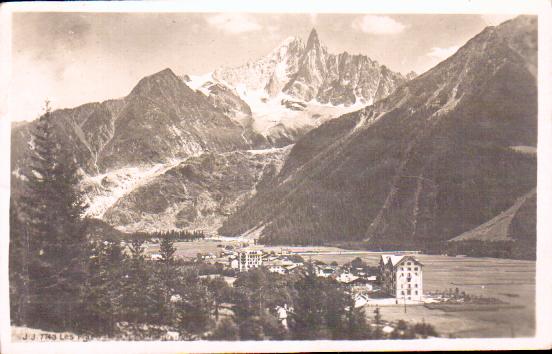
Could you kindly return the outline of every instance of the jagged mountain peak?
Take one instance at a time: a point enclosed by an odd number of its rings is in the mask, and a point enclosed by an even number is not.
[[[301,57],[296,74],[292,76],[290,81],[284,86],[283,91],[288,94],[306,101],[315,100],[324,104],[351,106],[356,104],[361,105],[370,104],[386,96],[406,80],[403,76],[390,70],[364,55],[352,55],[347,52],[336,54],[329,53],[326,47],[321,44],[317,31],[314,27],[310,33],[305,49]]]
[[[313,101],[318,103],[349,107],[353,105],[363,105],[372,103],[386,96],[406,80],[403,76],[384,68],[377,62],[363,55],[352,55],[348,53],[330,54],[320,40],[317,30],[313,27],[306,42],[297,37],[293,36],[284,39],[281,44],[265,56],[257,60],[238,67],[221,67],[213,72],[212,77],[232,87],[236,88],[241,97],[250,104],[257,105],[248,101],[252,97],[276,98],[281,93],[305,102]]]
[[[314,48],[320,47],[320,41],[318,35],[318,34],[315,28],[312,28],[307,41],[306,50],[308,50]]]

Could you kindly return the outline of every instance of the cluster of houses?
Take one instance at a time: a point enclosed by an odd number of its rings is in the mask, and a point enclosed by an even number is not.
[[[371,267],[361,262],[352,262],[345,265],[339,265],[335,262],[328,264],[321,262],[313,262],[315,274],[319,277],[332,279],[346,286],[353,296],[355,309],[365,306],[374,306],[418,303],[423,301],[423,265],[413,254],[381,254],[378,267]],[[252,269],[262,267],[271,272],[286,276],[305,271],[305,261],[300,255],[289,250],[283,249],[279,252],[273,251],[267,252],[262,249],[249,247],[245,245],[235,246],[228,245],[224,247],[219,245],[222,249],[216,254],[212,252],[197,254],[195,261],[211,263],[212,264],[221,263],[227,268],[232,269],[236,272],[246,272]],[[288,327],[288,316],[294,310],[285,303],[273,309],[280,323],[286,328]],[[224,279],[231,285],[236,278],[233,276],[225,276]],[[158,259],[160,255],[152,254],[151,259]],[[383,330],[394,330],[390,326],[385,326]],[[201,277],[213,277],[217,275],[205,275]],[[170,299],[176,301],[181,299]]]
[[[349,266],[330,265],[319,263],[314,264],[316,276],[335,279],[338,283],[347,284],[355,295],[356,303],[360,306],[370,301],[370,294],[375,292],[384,293],[399,301],[422,301],[423,295],[423,264],[412,255],[381,255],[378,271],[371,274],[363,267],[356,268]],[[269,271],[283,275],[290,274],[299,270],[303,269],[304,263],[301,257],[293,257],[289,252],[273,253],[266,253],[261,250],[245,248],[231,253],[228,258],[228,266],[240,272],[263,266]]]
[[[333,279],[340,283],[347,285],[354,295],[357,307],[373,301],[375,294],[380,299],[382,294],[386,295],[388,300],[394,300],[394,303],[405,302],[421,302],[423,298],[423,264],[414,255],[404,254],[383,254],[380,258],[378,271],[370,270],[366,267],[340,266],[334,263],[329,265],[318,262],[314,262],[316,276]],[[197,260],[211,262],[219,262],[222,257],[227,259],[226,266],[238,272],[244,272],[263,266],[270,272],[286,275],[304,270],[304,260],[289,250],[283,249],[278,253],[272,251],[267,253],[261,249],[255,249],[247,247],[236,249],[230,245],[221,250],[219,257],[213,253],[198,254]],[[161,255],[151,254],[152,260]]]

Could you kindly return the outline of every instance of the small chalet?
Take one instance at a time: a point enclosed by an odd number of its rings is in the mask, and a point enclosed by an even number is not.
[[[336,274],[332,277],[338,282],[346,284],[350,284],[359,279],[359,277],[354,275],[348,271],[341,271]]]
[[[316,265],[315,268],[315,272],[318,277],[323,277],[327,278],[333,276],[337,269],[335,266],[327,265]]]
[[[269,272],[276,273],[283,275],[290,273],[291,271],[297,267],[297,265],[291,261],[289,260],[285,260],[277,259],[266,263]]]

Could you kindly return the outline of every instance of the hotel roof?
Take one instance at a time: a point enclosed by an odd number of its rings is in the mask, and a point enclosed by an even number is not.
[[[419,260],[410,255],[381,255],[381,259],[383,260],[384,264],[388,264],[390,260],[393,267],[400,263],[403,259],[407,257],[412,259],[418,263],[422,264]]]

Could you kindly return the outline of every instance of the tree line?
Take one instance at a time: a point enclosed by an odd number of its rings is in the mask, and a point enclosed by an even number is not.
[[[129,233],[125,234],[125,238],[129,240],[139,240],[150,241],[154,239],[160,239],[169,238],[175,241],[181,241],[186,242],[200,240],[206,237],[203,231],[172,230],[167,231],[145,232],[139,232]]]
[[[446,248],[444,250],[449,256],[464,255],[474,257],[489,257],[500,258],[519,259],[536,260],[536,247],[534,243],[531,245],[529,241],[521,240],[505,240],[495,241],[473,240],[464,240],[462,241],[451,241],[446,244]]]

